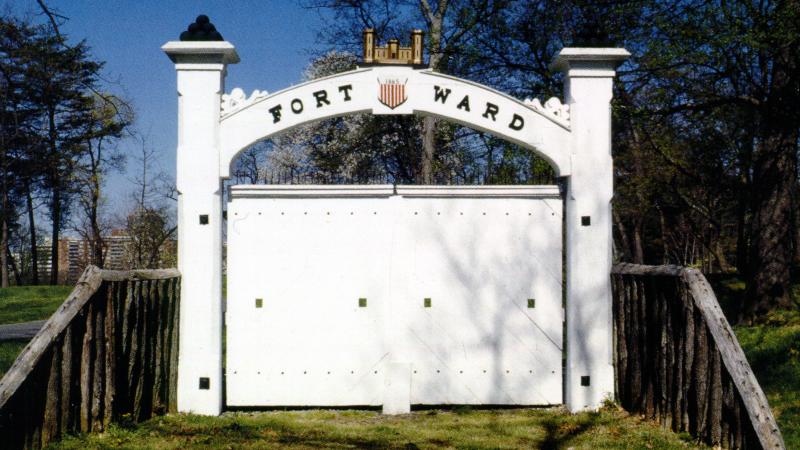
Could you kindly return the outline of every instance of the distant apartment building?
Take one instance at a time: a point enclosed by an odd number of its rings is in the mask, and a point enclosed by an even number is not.
[[[58,280],[59,284],[74,284],[91,260],[91,244],[89,240],[71,237],[66,237],[59,240],[58,249]],[[114,230],[108,235],[102,238],[105,246],[104,252],[103,269],[126,270],[135,267],[135,244],[124,230]],[[40,283],[49,280],[52,267],[50,256],[50,246],[49,241],[38,247],[38,276]],[[177,247],[177,241],[173,239],[164,243],[161,249],[158,262],[158,266],[173,265],[174,257]],[[17,259],[21,255],[14,255]]]

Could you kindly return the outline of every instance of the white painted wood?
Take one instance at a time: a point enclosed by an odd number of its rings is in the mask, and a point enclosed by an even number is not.
[[[229,177],[230,166],[240,152],[254,143],[301,124],[332,117],[361,112],[376,114],[423,114],[443,117],[479,130],[486,131],[535,151],[547,160],[562,177],[570,174],[569,143],[570,136],[568,114],[557,99],[552,99],[543,106],[538,100],[523,102],[484,86],[427,70],[416,70],[409,67],[375,67],[357,70],[311,81],[269,95],[259,91],[250,97],[233,101],[224,109],[221,121],[221,138],[220,172],[223,177]],[[393,110],[379,102],[379,83],[390,79],[405,81],[406,101]],[[498,109],[495,114],[486,114],[489,103]],[[315,94],[324,96],[325,100],[318,100]]]
[[[409,185],[407,186],[397,186],[397,194],[407,198],[439,197],[444,198],[546,198],[551,199],[560,197],[559,187],[547,185],[525,186],[520,185],[514,186],[505,185],[497,186],[487,185],[465,186],[441,186],[419,185]]]
[[[411,403],[416,404],[490,404],[545,405],[562,403],[562,328],[563,324],[561,258],[562,200],[556,195],[549,198],[405,198],[405,219],[398,224],[398,240],[405,243],[401,268],[395,290],[401,312],[394,315],[405,319],[399,341],[405,344],[403,359],[413,363]],[[528,299],[535,299],[535,308],[527,308]],[[431,308],[424,307],[424,298],[431,298]]]
[[[376,195],[363,197],[370,189],[351,188],[350,196],[318,197],[310,186],[283,186],[278,189],[242,187],[232,189],[228,230],[227,401],[232,406],[384,405],[386,413],[403,413],[412,404],[557,404],[562,402],[561,202],[557,188],[463,188],[463,195],[454,195],[458,187],[431,188],[422,196],[417,188],[398,186],[397,193],[417,191],[414,197]],[[367,298],[367,307],[358,307],[358,298]],[[528,298],[535,298],[535,308],[528,309]],[[425,307],[424,298],[431,298],[431,307]],[[262,308],[257,308],[256,298],[262,298]],[[294,188],[298,195],[285,195]]]
[[[548,203],[546,191],[499,188],[463,190],[437,187],[336,187],[293,190],[278,187],[233,189],[236,205],[247,217],[230,223],[230,232],[262,237],[235,244],[231,279],[249,280],[232,291],[238,298],[250,299],[269,294],[275,303],[271,314],[235,312],[243,321],[231,330],[228,353],[239,361],[255,354],[280,355],[295,378],[306,364],[291,357],[315,351],[333,372],[303,374],[309,382],[308,399],[325,404],[378,404],[385,400],[381,386],[397,384],[382,374],[388,364],[397,368],[420,356],[410,351],[408,319],[420,328],[411,334],[444,337],[449,333],[432,331],[454,322],[427,315],[396,299],[400,292],[416,300],[430,290],[443,298],[435,303],[456,321],[472,316],[464,311],[477,307],[482,314],[474,327],[450,332],[463,346],[461,354],[437,341],[436,361],[417,362],[408,401],[458,403],[559,402],[559,368],[534,375],[539,397],[530,397],[536,389],[513,390],[529,381],[535,357],[540,370],[549,366],[559,340],[549,347],[542,339],[553,336],[551,294],[544,294],[544,321],[526,311],[506,316],[502,300],[517,306],[519,296],[540,294],[515,282],[535,278],[536,287],[548,285],[542,273],[561,273],[561,260],[551,243],[561,241],[545,223],[544,204],[560,218],[562,205]],[[176,64],[179,100],[177,175],[179,228],[179,269],[183,273],[178,410],[217,415],[221,409],[221,235],[221,180],[228,177],[233,159],[249,145],[304,123],[351,113],[434,115],[484,131],[537,152],[569,181],[566,206],[567,266],[567,351],[566,402],[571,410],[596,409],[613,388],[610,293],[612,172],[609,101],[616,66],[630,55],[623,49],[563,49],[554,66],[566,73],[567,106],[557,99],[520,101],[481,85],[429,71],[395,66],[369,67],[302,84],[274,94],[258,91],[247,97],[240,88],[223,95],[226,66],[240,60],[228,42],[169,42],[162,48]],[[252,360],[228,374],[229,404],[286,404],[287,397],[274,387],[296,382]],[[482,224],[472,215],[468,222],[448,210],[446,223],[424,213],[403,227],[409,207],[430,211],[446,207],[497,215],[507,209],[510,217]],[[249,199],[271,205],[262,214],[303,202],[315,211],[314,219],[281,218],[261,224]],[[267,323],[285,334],[303,337],[287,346],[246,340],[250,333],[262,330]],[[389,82],[404,85],[403,101],[392,103],[381,97],[380,84]],[[321,211],[351,211],[361,219],[371,210],[374,217],[354,222],[345,217],[324,218]],[[422,378],[421,370],[448,366],[445,382]],[[516,338],[525,319],[542,335],[532,341]],[[513,340],[520,348],[494,358],[491,369],[484,359]],[[351,306],[355,297],[379,298],[378,308]],[[452,368],[476,360],[486,367],[476,374]],[[347,328],[329,326],[337,314],[358,325]],[[296,244],[314,250],[309,254],[292,251],[287,243],[304,235]],[[349,342],[357,351],[343,355],[332,342]],[[300,279],[286,270],[300,268],[320,276]],[[289,322],[299,307],[310,313],[307,321]],[[488,276],[502,262],[509,264],[506,277]],[[537,221],[528,223],[520,213],[531,204]],[[356,379],[351,390],[344,392],[327,389]],[[199,377],[209,377],[211,389],[198,390]],[[332,253],[330,236],[340,236],[338,254]],[[544,257],[536,262],[517,253],[524,250]],[[337,267],[347,278],[323,272],[324,268]],[[277,392],[266,396],[258,383]],[[238,299],[233,311],[250,303]],[[325,293],[326,302],[308,303]],[[579,385],[585,375],[591,380],[588,387]],[[584,215],[592,220],[589,226],[580,225]],[[458,288],[436,291],[439,284]],[[209,224],[200,224],[200,215],[207,216]],[[353,229],[372,224],[356,235]],[[403,235],[418,226],[419,234]],[[287,230],[287,235],[265,232]],[[388,272],[385,261],[395,261]]]
[[[178,381],[178,411],[218,416],[222,409],[222,307],[221,294],[222,260],[222,219],[219,132],[220,95],[224,89],[226,65],[238,62],[238,57],[232,45],[226,42],[171,42],[161,47],[176,65],[179,104],[176,184],[178,193],[178,268],[182,275],[181,290],[180,339]],[[200,389],[200,378],[209,378],[209,389]],[[201,224],[200,215],[207,216],[207,224]]]
[[[393,195],[395,191],[394,185],[298,185],[235,185],[230,187],[232,198],[262,198],[266,197],[275,198],[286,197],[321,198],[325,197],[330,198],[386,197]]]
[[[281,196],[240,197],[235,189],[228,207],[227,304],[227,404],[233,406],[323,405],[328,406],[381,405],[388,356],[382,310],[390,296],[385,263],[391,253],[391,228],[393,211],[385,197],[294,198]],[[366,298],[367,307],[359,307],[359,298]],[[256,308],[256,301],[261,298],[262,308]]]
[[[566,404],[572,412],[599,408],[605,398],[613,398],[614,386],[614,370],[612,356],[612,317],[610,276],[612,260],[612,236],[611,199],[613,195],[613,163],[611,153],[611,116],[610,105],[615,68],[630,55],[623,49],[568,48],[561,51],[553,67],[565,73],[565,89],[570,110],[572,172],[569,178],[566,203],[567,343]],[[589,225],[583,225],[583,217],[589,217]],[[582,381],[582,377],[588,377],[588,387]]]

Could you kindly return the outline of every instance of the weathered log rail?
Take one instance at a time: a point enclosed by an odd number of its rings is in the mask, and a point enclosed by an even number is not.
[[[125,416],[134,421],[144,420],[154,415],[176,410],[179,302],[178,297],[180,278],[178,270],[107,271],[90,266],[84,272],[71,294],[24,349],[0,382],[0,448],[41,448],[66,433],[102,431],[113,421]]]
[[[725,318],[709,283],[699,271],[675,266],[651,266],[619,264],[612,271],[616,349],[617,393],[622,406],[629,411],[642,414],[677,432],[687,432],[706,444],[731,448],[785,449],[779,429],[763,393],[730,326]]]

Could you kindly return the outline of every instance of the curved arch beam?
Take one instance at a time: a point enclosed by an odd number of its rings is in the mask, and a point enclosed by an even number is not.
[[[356,70],[309,82],[269,95],[257,91],[247,100],[240,91],[224,97],[220,131],[220,174],[224,179],[230,177],[230,166],[240,152],[255,143],[299,125],[333,117],[362,112],[377,114],[418,114],[438,116],[494,135],[532,150],[549,162],[560,177],[571,174],[570,151],[570,130],[565,108],[558,102],[548,102],[544,108],[537,100],[523,102],[482,85],[426,70],[417,70],[407,67],[378,66]],[[398,88],[381,90],[381,84],[394,83]]]

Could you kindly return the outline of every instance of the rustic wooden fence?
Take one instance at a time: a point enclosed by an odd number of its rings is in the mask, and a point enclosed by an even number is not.
[[[102,431],[113,421],[125,417],[133,421],[144,420],[154,415],[176,410],[176,397],[180,276],[177,270],[107,271],[90,266],[84,272],[72,293],[25,348],[0,382],[0,448],[43,448],[64,433]]]
[[[622,406],[629,411],[642,414],[677,432],[688,432],[706,444],[730,448],[785,449],[780,432],[764,395],[729,324],[725,318],[709,283],[699,271],[675,266],[649,266],[621,264],[614,267],[612,274],[616,347],[617,391]]]

